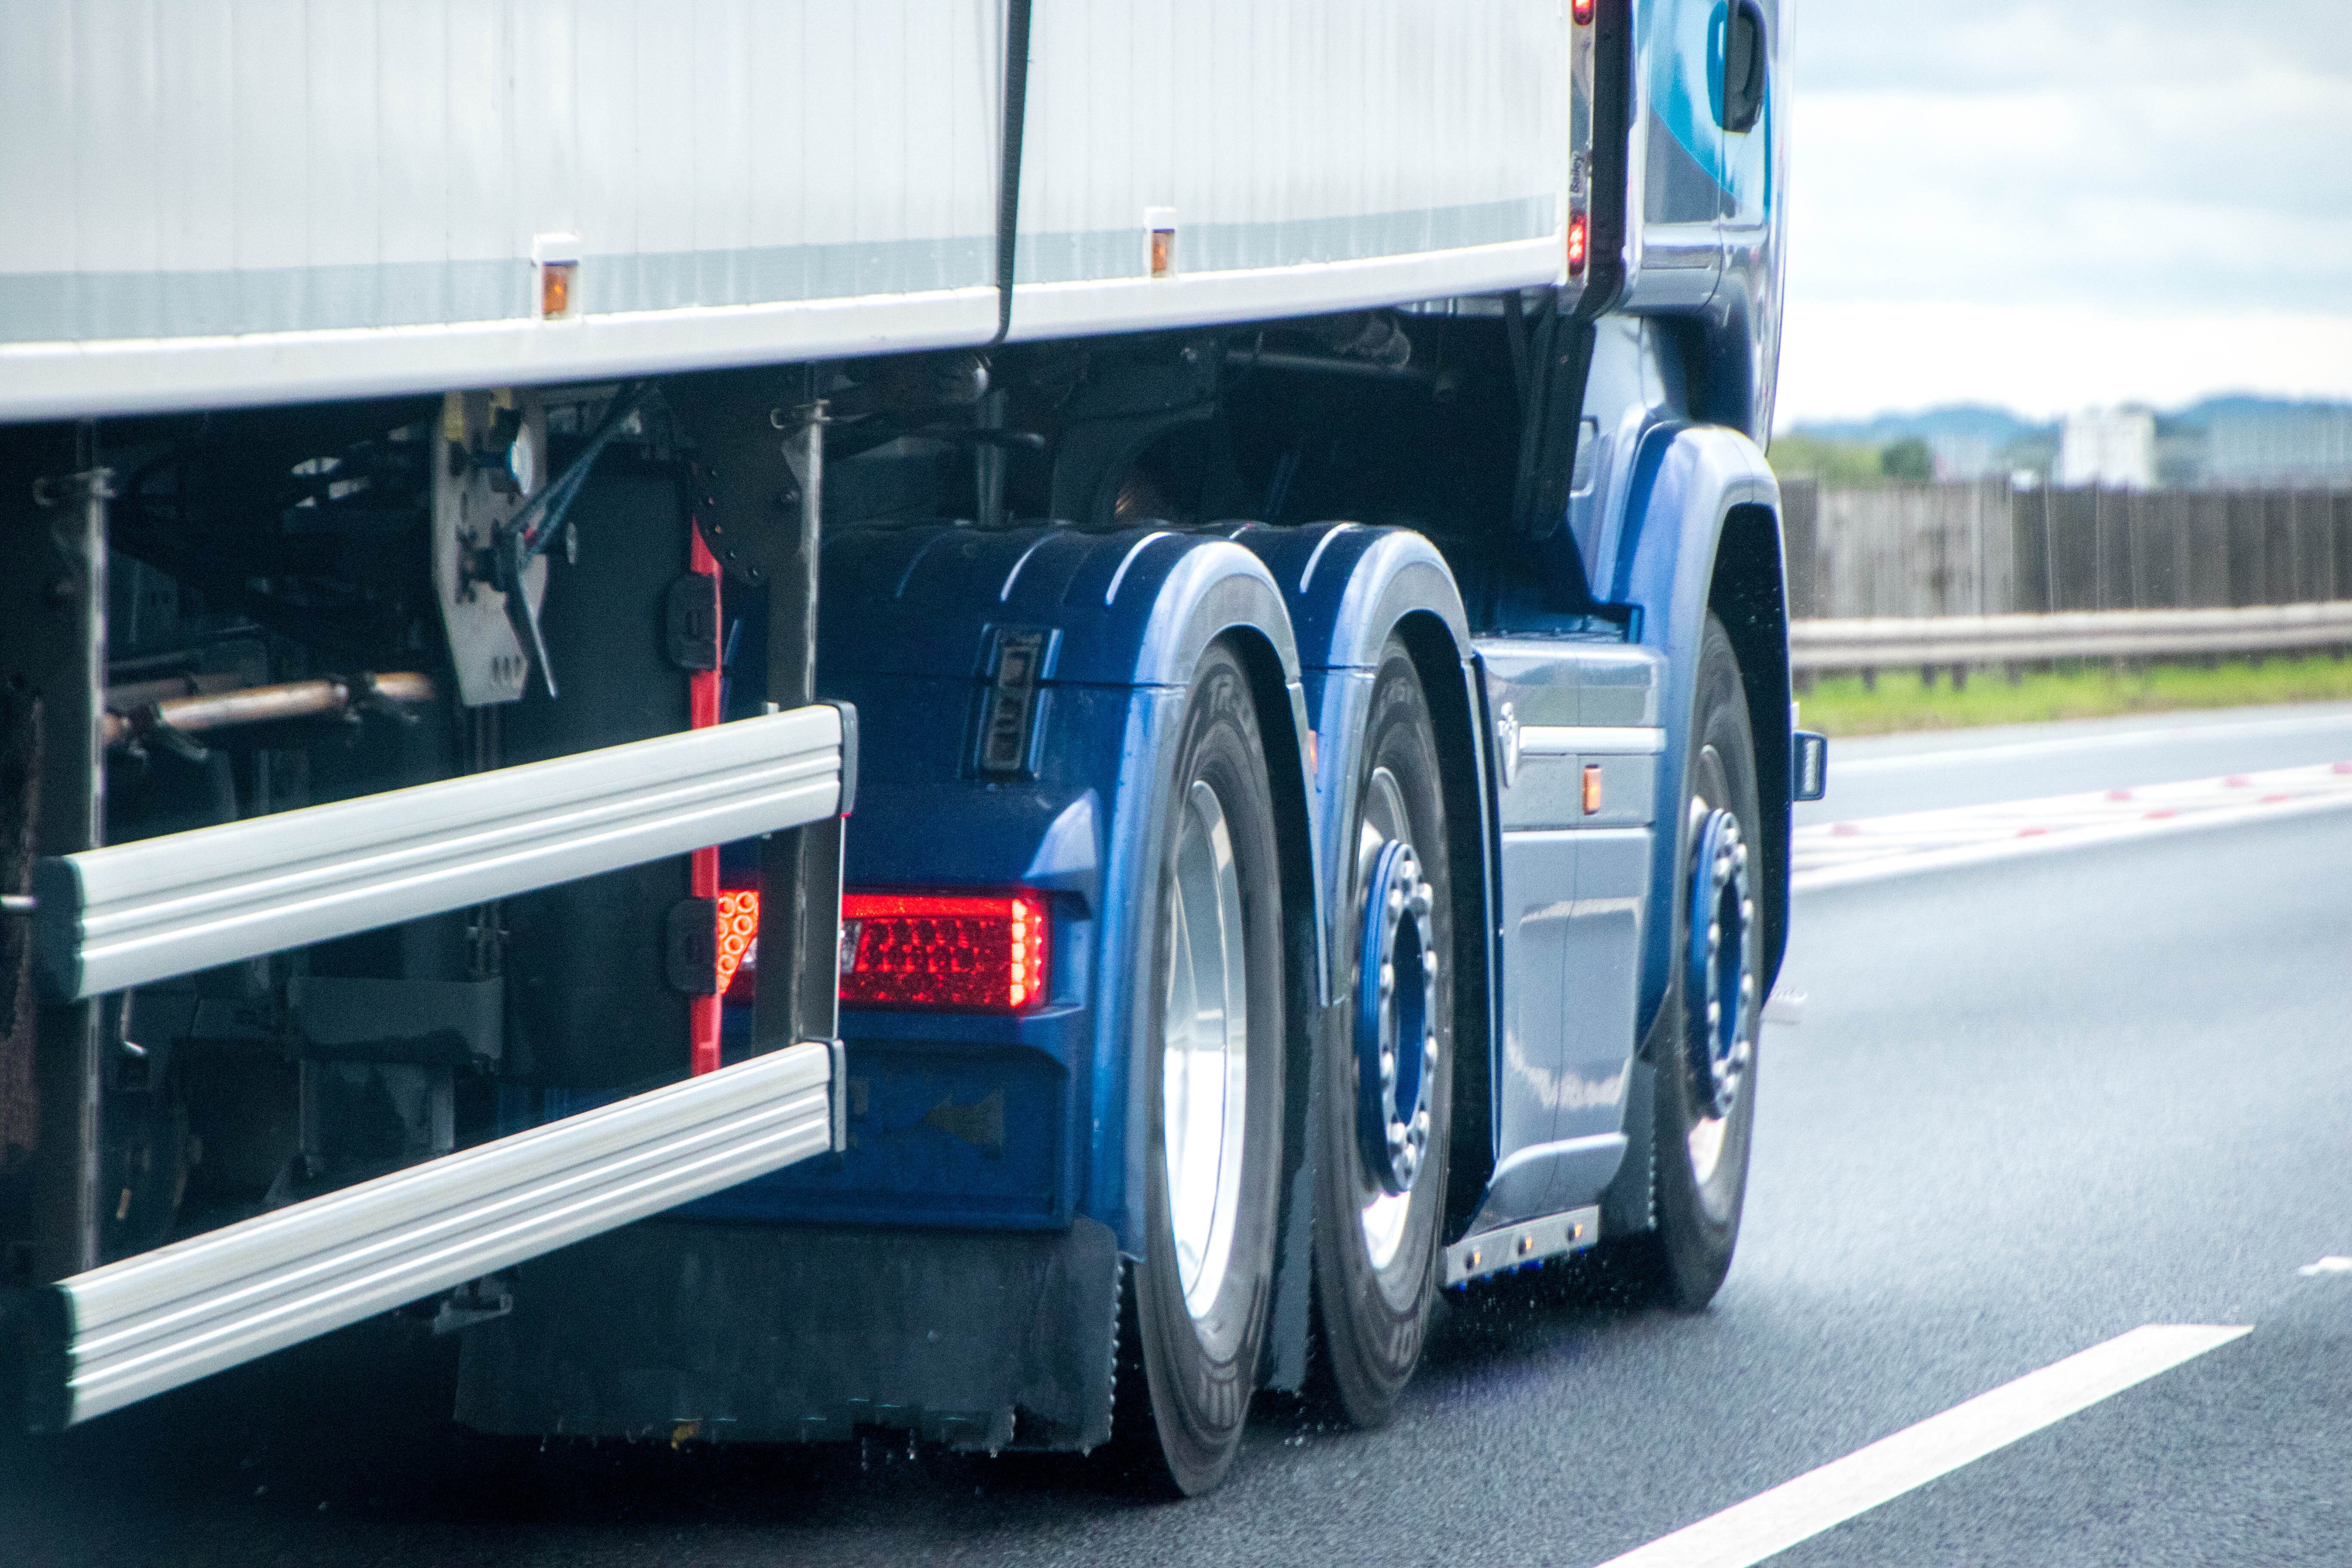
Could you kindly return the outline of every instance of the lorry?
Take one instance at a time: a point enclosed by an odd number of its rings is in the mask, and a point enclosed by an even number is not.
[[[1598,1247],[1654,1302],[1702,1309],[1729,1267],[1745,1192],[1762,1010],[1787,939],[1790,802],[1820,792],[1826,743],[1792,727],[1778,491],[1769,463],[1786,220],[1781,0],[816,1],[166,5],[24,0],[0,25],[0,1321],[12,1417],[54,1431],[362,1319],[396,1311],[460,1341],[456,1417],[483,1431],[717,1441],[837,1440],[877,1426],[963,1449],[1117,1450],[1162,1492],[1215,1486],[1260,1388],[1302,1391],[1366,1426],[1393,1412],[1444,1291]]]

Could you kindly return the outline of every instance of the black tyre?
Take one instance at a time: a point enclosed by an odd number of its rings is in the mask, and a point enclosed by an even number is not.
[[[1320,1153],[1316,1173],[1313,1259],[1320,1352],[1316,1364],[1318,1392],[1360,1427],[1383,1425],[1422,1356],[1437,1289],[1448,1166],[1453,1041],[1453,952],[1446,826],[1433,727],[1421,681],[1402,646],[1391,640],[1374,682],[1350,841],[1355,846],[1353,894],[1334,958],[1334,985],[1348,1005],[1323,1042],[1317,1106]]]
[[[1137,1066],[1147,1077],[1147,1233],[1143,1258],[1131,1268],[1124,1310],[1115,1437],[1129,1483],[1160,1495],[1197,1495],[1219,1483],[1237,1450],[1255,1380],[1271,1293],[1282,1139],[1285,1013],[1281,903],[1274,813],[1255,708],[1244,672],[1230,650],[1213,646],[1195,674],[1173,771],[1155,894],[1159,914],[1148,962],[1152,980]]]
[[[1673,1027],[1660,1031],[1655,1060],[1653,1176],[1655,1229],[1622,1243],[1624,1260],[1647,1296],[1679,1311],[1700,1311],[1711,1301],[1730,1268],[1744,1203],[1755,1105],[1761,1011],[1760,931],[1753,881],[1760,821],[1754,744],[1742,679],[1727,633],[1711,614],[1703,637],[1694,707],[1694,730],[1685,768],[1675,920],[1675,976],[1667,999]]]

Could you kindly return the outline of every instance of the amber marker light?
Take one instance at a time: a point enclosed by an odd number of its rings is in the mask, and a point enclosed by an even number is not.
[[[719,994],[737,1002],[748,1000],[756,980],[756,967],[746,968],[746,960],[754,951],[759,930],[760,895],[756,889],[723,889],[719,895],[718,947],[716,973]],[[743,994],[735,994],[732,989],[740,977],[744,983]]]
[[[1597,815],[1601,811],[1603,771],[1600,764],[1586,764],[1582,771],[1582,809],[1586,816]]]
[[[560,320],[570,316],[572,283],[577,263],[565,261],[546,263],[541,268],[541,311],[543,320]]]

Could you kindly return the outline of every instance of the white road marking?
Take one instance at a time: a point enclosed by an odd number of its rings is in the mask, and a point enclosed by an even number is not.
[[[2309,1277],[2337,1273],[2352,1273],[2352,1257],[2330,1255],[2322,1258],[2315,1263],[2299,1268],[2297,1271],[2301,1276]]]
[[[2082,846],[2352,806],[2352,760],[2175,783],[1811,825],[1797,829],[1791,838],[1792,888],[1801,891]]]
[[[2235,738],[2251,735],[2352,729],[2352,710],[2325,714],[2095,733],[1969,747],[1964,745],[1885,754],[1867,754],[1843,761],[1832,755],[1832,775],[1895,771],[1916,766],[1942,767],[1981,760],[1991,761],[2068,752],[2095,752],[2147,744],[2167,744],[2209,737]]]
[[[2134,1330],[2005,1384],[1601,1565],[1605,1568],[1746,1568],[2251,1331],[2246,1326],[2157,1324]]]

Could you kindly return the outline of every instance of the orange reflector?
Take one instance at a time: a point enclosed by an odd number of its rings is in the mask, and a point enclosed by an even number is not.
[[[1602,768],[1598,764],[1586,764],[1582,771],[1582,807],[1585,815],[1596,815],[1601,811],[1602,803]]]
[[[1567,234],[1566,249],[1568,273],[1572,278],[1582,276],[1587,264],[1589,245],[1589,219],[1586,214],[1579,213],[1572,216]]]
[[[1155,279],[1165,279],[1174,276],[1175,233],[1172,229],[1156,228],[1150,232],[1150,276]]]
[[[723,889],[719,895],[717,963],[718,993],[728,996],[740,973],[746,982],[747,993],[757,977],[755,952],[760,922],[760,895],[756,889]]]
[[[1034,892],[1019,890],[980,894],[845,893],[842,912],[851,948],[851,963],[840,980],[840,1001],[846,1005],[898,1009],[1017,1012],[1043,1005],[1049,993],[1049,921],[1045,898]]]
[[[541,266],[541,313],[543,320],[567,320],[572,312],[572,286],[577,265],[574,260],[547,261]]]

